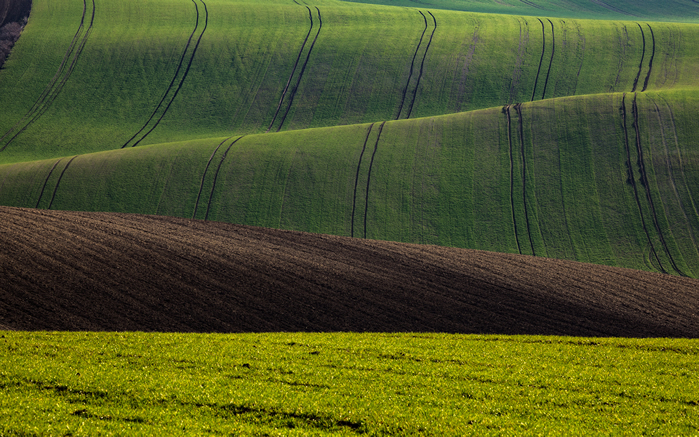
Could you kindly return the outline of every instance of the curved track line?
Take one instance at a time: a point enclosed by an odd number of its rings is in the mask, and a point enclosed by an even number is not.
[[[654,33],[651,26],[647,23],[646,24],[651,32],[653,47],[649,63],[649,69],[643,85],[642,92],[646,91],[652,71],[653,62],[654,58],[656,45],[655,40]]]
[[[406,119],[410,118],[414,105],[416,98],[416,96],[423,73],[425,60],[429,50],[432,40],[437,28],[437,24],[436,19],[432,13],[429,10],[428,13],[432,18],[434,22],[434,27],[429,40],[425,51],[423,57],[420,68],[420,72],[418,76],[416,85],[413,91],[413,95],[412,99]]]
[[[222,165],[226,158],[228,153],[233,145],[237,143],[241,139],[245,136],[243,135],[235,140],[229,145],[224,154],[220,162],[215,173],[211,191],[209,199],[207,203],[207,207],[204,220],[208,220],[211,204],[216,185],[217,179]]]
[[[36,203],[35,208],[38,209],[39,207],[40,202],[46,187],[49,179],[55,169],[60,162],[60,161],[64,159],[65,158],[59,158],[54,164],[46,177]]]
[[[209,167],[215,155],[223,144],[231,138],[232,136],[225,139],[220,143],[218,145],[213,152],[210,157],[204,170],[201,180],[200,186],[196,200],[193,214],[192,215],[192,219],[195,219],[198,208],[199,203],[205,180]]]
[[[622,125],[624,133],[624,144],[627,158],[626,162],[627,170],[627,182],[631,184],[634,192],[634,196],[637,206],[643,229],[647,237],[650,252],[658,263],[659,269],[662,273],[668,273],[663,266],[653,245],[645,220],[641,205],[637,187],[635,181],[629,143],[627,123],[627,114],[625,102],[626,93],[623,93],[621,110],[622,114]]]
[[[312,13],[311,9],[305,6],[308,10],[311,25],[300,49],[296,60],[291,73],[288,79],[284,89],[278,103],[278,105],[272,120],[266,132],[270,131],[277,117],[282,105],[284,99],[286,95],[294,74],[296,70],[306,44],[313,28],[313,22]],[[295,3],[300,5],[299,3],[294,0]]]
[[[555,35],[554,26],[551,20],[547,19],[551,25],[552,33],[552,51],[551,56],[544,87],[542,95],[542,101],[545,97],[546,91],[552,65],[554,57],[555,51]]]
[[[404,90],[403,88],[401,103],[398,110],[395,120],[398,120],[400,117],[409,85],[411,80],[414,68],[414,63],[425,34],[427,30],[428,26],[426,18],[422,12],[418,11],[422,16],[424,21],[424,28],[410,64],[410,69],[408,78]]]
[[[526,226],[532,252],[532,256],[536,256],[531,230],[530,220],[528,211],[526,189],[527,174],[526,171],[526,160],[524,144],[523,119],[521,106],[521,102],[513,105],[518,116],[519,137],[521,150],[522,170],[522,194]]]
[[[641,26],[639,23],[636,23],[641,31],[643,43],[643,48],[641,60],[639,64],[639,67],[637,75],[634,81],[632,91],[630,92],[635,92],[637,87],[638,82],[640,78],[641,72],[643,67],[643,63],[645,55],[646,48],[645,35]]]
[[[369,127],[364,141],[363,146],[358,162],[356,173],[354,188],[353,200],[351,216],[351,237],[354,237],[354,222],[355,218],[356,202],[358,183],[359,176],[362,159],[365,152],[367,143],[373,127],[375,123],[372,123]]]
[[[46,208],[50,210],[55,199],[56,194],[62,179],[66,171],[70,165],[73,161],[75,159],[79,156],[77,155],[71,158],[63,169],[56,183],[48,208]]]
[[[84,27],[85,16],[87,11],[87,1],[83,0],[84,6],[80,25],[72,41],[68,51],[62,61],[57,72],[27,114],[7,132],[2,137],[1,141],[9,135],[19,126],[23,126],[0,148],[0,152],[4,151],[11,143],[41,116],[45,113],[61,92],[65,84],[70,77],[86,44],[94,23],[95,13],[95,2],[92,0],[93,6],[90,23],[81,41],[76,48],[75,43]],[[73,54],[70,64],[65,71],[66,63],[71,54]]]
[[[545,52],[546,39],[545,36],[545,30],[544,25],[541,19],[537,18],[537,19],[540,23],[542,27],[543,44],[541,56],[536,76],[535,81],[534,87],[532,92],[531,101],[533,101],[535,96],[537,86],[543,60]]]
[[[291,108],[297,91],[304,74],[306,68],[314,47],[319,35],[322,28],[322,19],[319,8],[315,7],[317,11],[319,21],[319,25],[318,30],[316,34],[308,52],[300,73],[296,84],[292,91],[287,108],[282,118],[279,126],[276,131],[278,132],[281,130]]]
[[[132,147],[137,146],[142,141],[157,127],[164,117],[177,96],[185,81],[190,69],[203,36],[207,29],[208,25],[208,9],[205,2],[203,0],[199,0],[203,4],[205,11],[205,24],[203,29],[197,40],[197,42],[193,50],[187,66],[181,79],[180,82],[171,99],[165,108],[163,112],[152,128],[136,142],[134,143]],[[197,7],[197,16],[199,16],[198,9]]]
[[[503,106],[503,113],[506,114],[508,143],[510,166],[510,199],[513,225],[516,242],[519,254],[522,254],[521,247],[519,240],[517,223],[514,204],[514,163],[512,139],[511,126],[511,118],[510,105]]]
[[[635,94],[632,104],[632,111],[634,118],[634,125],[636,133],[636,144],[638,156],[638,163],[641,180],[641,184],[645,187],[646,196],[650,209],[654,227],[659,237],[662,246],[665,251],[674,270],[681,276],[686,276],[678,267],[670,251],[659,223],[656,210],[653,199],[651,194],[651,190],[646,171],[641,142],[638,110],[637,101],[637,97]]]
[[[376,152],[377,152],[378,144],[384,127],[386,123],[384,120],[380,125],[377,137],[371,159],[368,172],[367,182],[367,186],[365,200],[364,225],[364,238],[367,239],[367,223],[368,207],[369,191],[370,185],[371,173]]]
[[[194,30],[191,33],[183,51],[172,79],[165,92],[148,119],[140,129],[130,138],[123,144],[121,148],[127,147],[131,141],[144,131],[155,116],[172,89],[179,73],[184,62],[184,59],[191,43],[192,39],[196,33],[199,23],[199,16],[198,7],[195,1],[191,0],[195,7],[197,16]]]

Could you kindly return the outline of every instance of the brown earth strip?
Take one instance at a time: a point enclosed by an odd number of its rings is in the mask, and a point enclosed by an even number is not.
[[[532,255],[536,256],[536,253],[531,232],[531,228],[528,207],[527,203],[526,186],[527,179],[526,162],[523,123],[523,119],[521,103],[513,105],[518,116],[518,131],[521,151],[522,173],[522,193],[523,205],[527,230],[528,235],[531,247]]]
[[[288,105],[284,114],[282,118],[279,126],[276,131],[278,132],[281,130],[291,108],[297,91],[311,55],[314,47],[319,35],[322,28],[322,18],[318,7],[314,7],[317,11],[318,16],[319,24],[318,30],[312,42],[303,65],[295,86],[292,90]]]
[[[211,204],[213,198],[214,192],[216,185],[218,176],[223,163],[226,158],[228,153],[234,144],[244,137],[244,135],[239,137],[230,144],[224,153],[214,175],[211,191],[208,202],[207,203],[207,207],[204,220],[208,220]]]
[[[60,174],[55,186],[53,192],[51,199],[49,203],[48,208],[50,210],[52,206],[61,181],[66,171],[70,165],[78,156],[79,155],[77,155],[71,158],[67,163]]]
[[[423,18],[424,22],[424,28],[417,46],[412,59],[410,65],[409,75],[402,93],[401,103],[398,110],[395,120],[399,120],[403,108],[408,88],[410,84],[414,68],[414,63],[428,27],[426,18],[422,12],[418,11]]]
[[[361,165],[363,156],[365,152],[367,143],[373,127],[375,123],[372,123],[369,127],[365,138],[358,162],[355,180],[354,189],[352,209],[351,218],[351,237],[354,237],[354,222],[355,218],[356,202],[357,192],[360,170]]]
[[[227,141],[233,137],[228,137],[218,144],[208,160],[206,166],[202,175],[200,186],[196,200],[194,210],[192,215],[192,219],[195,219],[198,208],[199,203],[205,180],[209,167],[215,155],[223,144]]]
[[[371,177],[371,173],[375,157],[382,132],[386,122],[384,121],[380,125],[370,162],[367,178],[367,184],[365,201],[364,222],[364,231],[363,235],[366,240],[367,237],[367,222],[369,199],[369,193]]]
[[[541,19],[537,18],[537,19],[540,23],[542,27],[542,33],[543,43],[542,52],[535,80],[534,87],[532,92],[531,101],[533,101],[535,96],[537,86],[543,60],[545,51],[545,40],[546,42],[545,34],[545,30],[544,25]]]
[[[49,179],[57,166],[63,158],[59,158],[54,164],[47,175],[42,186],[42,188],[38,197],[35,208],[38,208]]]
[[[639,64],[638,72],[633,84],[633,88],[632,88],[631,92],[635,92],[637,87],[638,81],[639,81],[643,66],[644,56],[645,56],[646,46],[645,35],[641,26],[639,23],[636,23],[641,31],[643,43],[643,48],[641,60]]]
[[[661,228],[658,221],[658,218],[651,192],[651,188],[648,179],[647,172],[646,172],[640,133],[639,118],[636,93],[632,103],[632,111],[634,118],[634,125],[636,133],[636,144],[638,156],[638,163],[642,186],[645,188],[646,196],[649,205],[654,226],[664,250],[665,251],[674,270],[681,276],[687,276],[679,268],[676,263],[668,246]]]
[[[551,70],[555,52],[555,33],[554,26],[551,20],[547,19],[549,22],[551,26],[552,32],[552,51],[549,65],[545,81],[544,88],[542,94],[542,100],[545,99],[546,91],[548,82],[550,75]]]
[[[649,69],[643,85],[642,92],[646,91],[652,71],[654,57],[655,53],[656,45],[654,35],[654,33],[651,26],[647,23],[646,23],[651,33],[653,45],[653,47],[649,63]]]
[[[312,13],[311,9],[306,6],[308,12],[311,25],[310,26],[307,34],[302,44],[292,70],[278,103],[278,105],[272,120],[269,126],[266,131],[268,133],[271,129],[277,117],[285,97],[288,91],[289,86],[292,80],[294,74],[296,70],[304,49],[313,28],[313,22]],[[294,0],[296,4],[300,5],[299,3]]]
[[[180,71],[184,63],[184,60],[199,25],[199,14],[198,7],[195,0],[191,0],[195,7],[196,13],[196,17],[195,26],[189,37],[179,60],[177,67],[170,83],[166,89],[162,97],[149,117],[140,129],[120,147],[125,148],[139,135],[146,129],[148,125],[153,119],[162,106],[165,100],[172,89]]]
[[[627,172],[627,183],[631,184],[634,192],[634,196],[637,206],[643,229],[646,235],[649,247],[650,253],[656,261],[659,268],[663,273],[667,273],[660,260],[652,242],[648,228],[645,222],[645,219],[641,205],[637,187],[635,181],[635,177],[633,173],[633,168],[630,150],[627,122],[627,115],[625,101],[626,93],[623,93],[621,109],[622,115],[622,125],[624,133],[624,144],[627,158],[626,162]]]
[[[0,325],[22,330],[232,332],[310,331],[439,332],[633,337],[699,337],[699,280],[539,257],[321,235],[167,217],[37,210],[0,207]]]
[[[512,139],[511,124],[511,118],[510,105],[506,105],[503,109],[503,113],[506,114],[508,143],[509,149],[510,171],[510,199],[515,238],[519,254],[522,254],[521,246],[519,240],[519,235],[514,203],[514,163]]]
[[[424,64],[432,41],[437,28],[437,24],[436,19],[432,13],[429,10],[428,13],[432,18],[434,22],[434,27],[429,40],[421,62],[420,71],[418,76],[416,85],[413,91],[412,101],[411,102],[406,119],[410,118],[415,103],[417,92],[419,88],[420,81],[422,77],[424,68]]]

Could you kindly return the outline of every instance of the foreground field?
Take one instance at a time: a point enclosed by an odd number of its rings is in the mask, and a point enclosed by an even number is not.
[[[697,380],[699,345],[695,340],[633,340],[556,337],[510,337],[427,334],[288,334],[201,335],[118,333],[30,333],[0,332],[0,435],[68,434],[209,435],[496,435],[695,435],[699,430],[699,384]]]

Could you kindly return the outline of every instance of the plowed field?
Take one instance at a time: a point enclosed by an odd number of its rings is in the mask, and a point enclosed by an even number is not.
[[[101,213],[51,211],[0,207],[0,326],[19,330],[111,330],[229,332],[306,331],[438,331],[444,332],[643,337],[699,337],[699,281],[681,277],[537,257],[321,235],[167,217]]]

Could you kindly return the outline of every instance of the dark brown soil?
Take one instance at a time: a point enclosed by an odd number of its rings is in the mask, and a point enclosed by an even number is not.
[[[66,212],[0,207],[0,326],[23,330],[110,330],[228,332],[301,331],[439,331],[443,332],[647,337],[699,337],[699,280],[537,257],[319,235],[165,217],[102,213]]]

